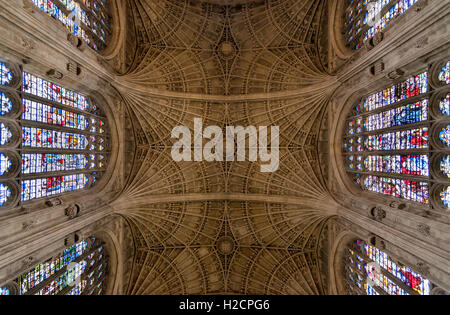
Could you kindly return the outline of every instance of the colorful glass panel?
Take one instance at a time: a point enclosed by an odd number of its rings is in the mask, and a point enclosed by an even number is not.
[[[7,156],[2,153],[0,153],[0,176],[2,176],[8,172],[11,168],[12,164],[11,161],[8,156]]]
[[[0,145],[4,145],[6,144],[10,141],[12,137],[12,133],[10,129],[5,124],[1,123],[0,124]]]
[[[49,172],[64,171],[81,170],[86,169],[88,161],[85,155],[81,154],[43,154],[39,153],[37,154],[22,154],[22,173],[25,174],[42,173]]]
[[[0,287],[0,296],[4,296],[12,294],[11,293],[8,287]]]
[[[363,104],[363,110],[366,112],[372,111],[382,107],[390,105],[428,92],[428,73],[424,72],[415,76],[413,76],[402,82],[385,89],[384,90],[371,95],[367,98],[365,100]]]
[[[8,200],[11,196],[11,189],[6,185],[2,183],[0,185],[0,206],[3,206]]]
[[[5,85],[9,84],[12,80],[13,79],[13,75],[11,71],[8,68],[5,63],[1,62],[0,63],[0,85]]]
[[[384,155],[380,156],[367,156],[364,161],[364,166],[366,171],[375,172],[395,174],[413,175],[422,176],[429,176],[429,160],[428,155]]]
[[[100,49],[99,44],[105,45],[107,36],[109,36],[111,27],[107,13],[106,3],[96,0],[80,0],[82,1],[66,0],[53,1],[47,0],[33,0],[33,3],[44,12],[62,22],[66,27],[68,31],[85,40],[87,44],[95,50]],[[64,13],[69,11],[69,14]]]
[[[449,116],[450,116],[450,93],[448,93],[445,98],[444,98],[440,101],[439,108],[442,113],[443,114]]]
[[[11,112],[13,105],[12,101],[2,92],[0,92],[0,97],[1,111],[0,116],[4,116]]]
[[[441,201],[444,206],[450,208],[450,186],[447,187],[441,191],[440,196]]]
[[[440,162],[440,171],[446,176],[450,179],[450,155],[446,155],[448,156],[443,157]]]
[[[366,137],[364,142],[364,146],[365,150],[370,151],[382,151],[401,150],[420,149],[424,149],[428,147],[428,128],[424,127],[422,128],[417,128],[413,129],[387,133],[376,135],[371,135]]]
[[[430,295],[430,281],[424,278],[424,277],[408,267],[404,266],[400,266],[395,263],[386,253],[373,246],[361,241],[357,241],[355,246],[359,247],[360,251],[365,255],[373,262],[374,262],[386,271],[404,283],[419,294],[422,295]],[[387,289],[386,292],[390,293],[389,288],[384,286],[385,282],[382,280],[383,286],[380,286]],[[373,271],[372,267],[368,272],[372,272]]]
[[[401,198],[425,204],[429,204],[429,187],[428,183],[424,182],[420,182],[402,179],[398,179],[369,175],[364,178],[364,188],[369,191],[377,193],[394,197]]]
[[[63,269],[76,259],[82,255],[86,250],[88,245],[87,241],[84,240],[64,250],[62,254],[54,260],[37,265],[35,268],[24,274],[20,276],[19,280],[20,288],[20,293],[23,294],[27,292],[44,281],[52,275]]]
[[[52,106],[47,105],[37,102],[25,99],[23,101],[23,110],[22,119],[54,125],[83,130],[87,129],[88,125],[88,119],[83,115],[68,111]]]
[[[87,148],[88,142],[86,136],[80,134],[64,132],[53,130],[44,129],[32,127],[22,127],[22,147],[41,148],[66,149],[74,149],[83,150]]]
[[[448,125],[444,128],[442,128],[439,134],[439,138],[444,145],[449,146],[450,146],[450,125]]]
[[[89,111],[89,104],[86,98],[82,95],[43,79],[31,74],[24,72],[23,75],[23,92],[37,96],[50,101],[82,110]]]
[[[450,61],[448,61],[445,66],[444,66],[439,74],[439,80],[446,83],[446,84],[450,84]]]
[[[401,126],[421,122],[428,121],[428,100],[423,100],[416,103],[398,107],[394,109],[376,114],[371,115],[365,118],[364,119],[363,129],[360,131],[374,131],[387,128]]]
[[[21,201],[27,201],[33,199],[45,197],[72,191],[79,190],[85,188],[88,182],[88,177],[83,174],[75,174],[73,175],[69,175],[53,177],[35,179],[27,180],[22,180],[21,185]]]
[[[51,295],[61,294],[76,295],[80,295],[87,289],[91,289],[101,293],[102,285],[101,281],[106,265],[103,261],[103,247],[95,247],[96,242],[94,237],[79,242],[63,251],[56,259],[40,264],[28,272],[19,277],[20,294]]]
[[[391,21],[405,12],[419,0],[397,0],[397,2],[390,0],[385,0],[367,1],[369,0],[356,1],[350,0],[348,3],[348,7],[346,15],[345,29],[346,39],[349,44],[353,43],[355,49],[360,49],[361,45],[365,43],[377,33],[385,29]],[[363,28],[368,28],[368,30],[363,33]]]

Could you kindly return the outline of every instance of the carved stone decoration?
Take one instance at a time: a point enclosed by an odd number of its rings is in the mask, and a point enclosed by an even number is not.
[[[380,32],[377,32],[374,36],[370,41],[371,41],[374,47],[381,43],[381,42],[384,38],[384,33],[382,31],[378,31]]]
[[[79,239],[79,235],[76,234],[78,233],[73,233],[69,235],[64,239],[64,245],[65,247],[69,247],[75,244]]]
[[[379,75],[380,74],[384,72],[385,68],[385,64],[382,62],[380,61],[372,65],[369,69],[369,73],[373,76]]]
[[[72,74],[76,76],[79,76],[81,73],[81,69],[77,63],[71,60],[69,60],[69,62],[67,64],[67,71]]]
[[[70,218],[68,219],[72,219],[76,217],[77,217],[80,211],[80,206],[76,204],[72,204],[74,205],[71,205],[65,209],[65,215]]]
[[[425,236],[428,237],[431,235],[431,227],[425,224],[419,224],[418,227],[418,231]]]
[[[233,253],[235,248],[235,244],[233,238],[229,236],[223,236],[217,240],[216,247],[217,250],[220,254],[225,255],[229,255]]]
[[[23,0],[23,9],[28,12],[30,13],[34,13],[35,11],[36,6],[35,6],[31,0]]]
[[[44,203],[49,207],[53,207],[58,206],[62,204],[62,200],[58,198],[53,198],[48,200]]]
[[[424,9],[428,4],[428,0],[421,0],[423,1],[419,1],[416,5],[414,9],[417,13],[418,12]]]
[[[404,75],[404,71],[400,69],[396,69],[396,70],[389,72],[387,76],[388,78],[393,80],[397,80]]]
[[[26,221],[22,223],[22,229],[25,231],[30,230],[33,226],[35,223],[35,221],[31,220],[27,221]]]
[[[375,247],[376,247],[381,250],[385,250],[386,249],[386,245],[385,240],[380,237],[376,235],[371,235],[369,238],[369,244],[370,244]]]
[[[425,277],[429,277],[429,270],[430,270],[429,266],[426,262],[422,261],[419,261],[416,265],[414,269],[423,276]]]
[[[25,258],[22,261],[22,265],[25,270],[25,268],[27,269],[32,267],[35,259],[34,258],[33,256],[29,256]]]
[[[395,208],[400,210],[404,210],[408,207],[407,204],[401,202],[395,201],[394,201],[389,204],[389,205],[391,208]]]
[[[236,54],[236,49],[233,43],[229,41],[223,41],[218,47],[218,53],[221,58],[225,60],[229,60],[234,58]]]
[[[385,217],[386,219],[386,211],[379,207],[375,207],[371,209],[370,213],[372,218],[376,220],[377,221],[381,222]]]
[[[54,69],[49,70],[46,74],[51,79],[58,80],[62,79],[64,75],[61,72]]]
[[[67,39],[72,46],[77,47],[78,47],[81,40],[81,39],[74,34],[72,33],[68,33],[67,38]]]
[[[423,37],[419,39],[418,39],[416,43],[416,48],[422,48],[426,46],[427,44],[428,46],[428,37]]]
[[[32,40],[28,38],[22,37],[20,39],[21,44],[26,51],[32,50],[36,47],[36,43]]]

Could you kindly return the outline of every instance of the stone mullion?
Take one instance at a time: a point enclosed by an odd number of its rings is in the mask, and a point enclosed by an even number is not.
[[[19,91],[19,95],[20,93],[22,97],[22,99],[25,99],[46,105],[55,107],[71,112],[82,115],[88,118],[94,118],[98,120],[106,120],[106,117],[101,116],[93,114],[86,110],[79,109],[79,108],[64,104],[51,100],[32,94],[24,92]]]
[[[84,9],[86,13],[89,16],[91,24],[92,22],[92,18],[96,20],[99,24],[104,26],[107,30],[109,34],[109,36],[112,32],[108,25],[102,23],[100,19],[94,14],[92,12],[93,9],[88,8],[82,1],[78,0],[73,0],[76,2]],[[97,4],[103,8],[104,9],[100,9],[106,14],[109,18],[109,14],[106,12],[107,8],[103,7],[104,6],[100,3]]]
[[[411,295],[420,295],[420,294],[407,285],[402,281],[396,277],[388,271],[381,266],[380,267],[381,271],[383,275],[387,277],[389,279],[399,287]]]
[[[24,127],[35,127],[41,129],[45,129],[64,132],[69,133],[74,133],[83,135],[89,138],[90,136],[94,136],[99,137],[85,130],[89,130],[89,128],[88,128],[84,130],[74,128],[66,127],[55,124],[50,124],[29,120],[22,120],[22,125],[24,125]]]
[[[59,271],[55,273],[48,278],[43,281],[23,294],[24,295],[33,295],[41,289],[47,284],[61,276],[66,272],[67,272],[67,265],[62,267]],[[102,245],[99,245],[93,249],[87,251],[82,255],[73,260],[71,263],[77,263],[83,260],[92,253],[99,249]],[[62,256],[62,252],[61,255],[59,256]]]
[[[412,295],[418,295],[418,293],[408,286],[403,282],[388,271],[380,265],[380,269],[383,275],[387,277],[393,282],[401,288],[407,292]],[[373,261],[366,255],[361,253],[361,252],[355,245],[355,247],[354,251],[359,253],[363,259],[365,264],[369,263]],[[385,292],[381,287],[380,289],[384,292]]]
[[[357,286],[355,282],[351,282],[351,280],[350,279],[346,279],[346,282],[349,287],[350,285],[350,283],[353,290],[356,290],[358,295],[366,295],[366,292]]]
[[[92,287],[96,287],[97,284],[101,282],[105,282],[104,281],[106,278],[105,274],[104,276],[103,274],[101,278],[96,280],[94,285],[92,286],[86,287],[81,294],[82,295],[89,295],[88,290],[89,289],[94,288]],[[100,290],[98,289],[100,288],[95,288],[93,292]]]
[[[102,260],[98,261],[91,267],[90,267],[84,271],[83,272],[80,276],[80,281],[87,280],[88,282],[88,274],[89,274],[96,269],[99,265],[103,263],[103,258]],[[72,286],[66,286],[66,287],[61,290],[61,291],[56,294],[58,295],[65,295],[75,288]],[[92,259],[93,259],[97,260],[98,256],[100,255],[96,254]],[[86,287],[83,291],[84,293],[84,290],[88,289],[88,286],[86,286]],[[87,264],[89,263],[87,260]]]
[[[432,95],[434,94],[434,91],[430,91],[428,92],[419,94],[419,95],[408,98],[388,105],[385,105],[376,109],[358,114],[350,116],[347,121],[353,120],[359,118],[365,118],[374,114],[378,114],[382,112],[397,108],[402,106],[412,104],[425,99],[430,100]],[[378,90],[377,92],[371,93],[366,96],[369,96],[378,92],[383,92]],[[393,86],[389,86],[389,87],[381,90],[389,89]],[[355,103],[362,103],[362,105],[365,98],[360,102]],[[420,74],[427,71],[417,73]],[[428,107],[432,106],[428,103]],[[407,77],[412,77],[412,75]]]

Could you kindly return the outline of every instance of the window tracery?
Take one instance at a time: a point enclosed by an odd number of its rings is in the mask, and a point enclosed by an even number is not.
[[[90,237],[67,248],[54,257],[44,262],[37,265],[33,268],[17,277],[17,279],[10,285],[3,286],[0,290],[0,295],[9,295],[13,294],[26,295],[101,295],[104,290],[104,285],[108,263],[108,257],[102,241],[94,237]],[[17,293],[12,292],[10,288],[13,283],[19,288]]]
[[[33,3],[44,12],[58,20],[66,26],[67,30],[83,40],[93,49],[97,51],[105,48],[111,35],[111,19],[109,13],[110,1],[106,0],[33,0]]]
[[[0,118],[0,208],[31,200],[83,189],[91,187],[102,174],[106,164],[108,153],[108,136],[106,130],[106,120],[102,112],[98,107],[95,100],[29,73],[17,71],[10,71],[5,63],[1,63],[2,77],[8,77],[10,82],[19,77],[17,86],[0,85],[0,95],[2,103]]]
[[[346,278],[346,284],[348,291],[351,295],[430,295],[435,286],[427,279],[412,269],[398,262],[395,262],[388,254],[369,244],[360,240],[356,240],[346,247],[344,262]]]
[[[396,18],[405,12],[420,0],[348,0],[347,8],[345,14],[345,24],[344,29],[347,45],[354,49],[358,50],[359,49],[378,33],[382,31]]]
[[[443,210],[449,209],[450,150],[450,109],[449,105],[450,91],[449,86],[435,87],[431,85],[430,78],[445,78],[449,71],[445,66],[439,74],[426,71],[419,73],[364,98],[354,106],[348,117],[344,134],[343,149],[347,172],[355,183],[366,191],[408,200]]]

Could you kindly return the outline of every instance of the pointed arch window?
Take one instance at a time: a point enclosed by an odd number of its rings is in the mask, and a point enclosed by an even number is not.
[[[2,104],[0,119],[0,207],[16,206],[18,202],[25,202],[35,199],[48,197],[91,187],[103,173],[108,155],[108,141],[106,127],[106,119],[94,100],[78,93],[30,73],[18,71],[19,67],[13,65],[16,71],[11,71],[6,63],[0,63],[3,77],[8,77],[11,84],[0,85],[0,95]]]
[[[111,0],[32,0],[35,5],[44,12],[58,20],[66,26],[67,30],[83,40],[94,50],[101,50],[105,48],[112,33],[111,29],[110,4]]]
[[[378,33],[382,31],[397,17],[404,13],[420,0],[347,0],[347,8],[345,12],[345,24],[344,29],[347,45],[354,49],[358,50]]]
[[[450,103],[450,90],[448,86],[433,88],[430,84],[428,71],[424,71],[367,96],[352,109],[347,120],[344,133],[343,150],[347,172],[356,184],[366,191],[396,198],[400,198],[425,205],[432,206],[436,209],[447,210],[450,206]],[[437,77],[442,75],[431,74]]]
[[[345,250],[344,264],[346,279],[346,285],[349,293],[353,295],[430,295],[435,286],[427,279],[412,269],[398,262],[396,263],[388,254],[369,244],[360,240],[357,240],[348,245]]]
[[[35,266],[35,267],[17,277],[16,280],[0,289],[0,294],[7,295],[13,294],[26,295],[100,295],[104,293],[105,281],[108,265],[108,255],[102,241],[94,237],[90,237],[67,248],[52,258]]]

